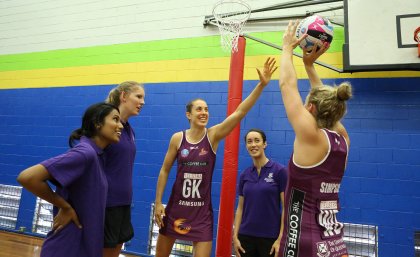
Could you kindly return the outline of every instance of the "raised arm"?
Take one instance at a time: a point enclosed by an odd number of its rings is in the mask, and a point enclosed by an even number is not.
[[[303,49],[303,60],[304,66],[310,82],[311,88],[322,86],[323,84],[321,80],[316,71],[314,64],[317,59],[328,50],[329,46],[329,44],[328,43],[324,43],[320,48],[315,44],[311,52],[309,52],[305,49]],[[349,144],[349,137],[345,128],[339,120],[333,128],[333,130],[344,136],[348,141]]]
[[[208,131],[210,139],[213,145],[213,149],[217,149],[218,142],[226,137],[242,119],[245,116],[255,103],[268,83],[270,82],[272,74],[274,73],[277,68],[275,65],[276,62],[274,58],[267,58],[262,73],[258,68],[257,71],[260,81],[253,90],[247,98],[241,102],[241,103],[233,113],[226,118],[223,122],[212,127]]]
[[[305,49],[303,49],[303,60],[304,66],[310,82],[311,88],[322,86],[323,84],[316,71],[314,66],[314,62],[323,54],[327,51],[329,47],[329,43],[325,43],[319,48],[317,44],[315,44],[311,52],[309,52]]]
[[[306,35],[302,36],[299,40],[295,36],[295,31],[298,23],[290,21],[283,37],[283,51],[281,57],[280,74],[279,83],[283,101],[288,119],[292,126],[296,134],[296,140],[308,141],[312,137],[316,136],[316,131],[317,129],[315,120],[309,112],[304,106],[297,86],[297,77],[295,68],[293,62],[293,51],[300,41],[304,39]]]
[[[169,146],[159,173],[156,191],[155,204],[155,220],[160,228],[163,227],[163,221],[162,219],[165,214],[165,209],[162,203],[162,197],[165,189],[169,174],[175,160],[177,153],[177,148],[182,138],[182,132],[176,132],[172,137],[170,141]]]

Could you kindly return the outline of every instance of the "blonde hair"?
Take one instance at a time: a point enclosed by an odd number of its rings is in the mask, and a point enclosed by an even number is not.
[[[331,129],[335,124],[338,121],[345,115],[346,111],[346,101],[352,97],[352,88],[349,82],[344,82],[337,86],[332,87],[330,86],[324,86],[312,88],[305,102],[314,104],[316,108],[316,113],[314,114],[317,124],[319,128],[324,128]]]
[[[120,104],[120,97],[122,92],[129,94],[132,92],[135,87],[139,87],[143,89],[144,89],[143,85],[135,81],[126,81],[121,83],[110,91],[106,100],[104,100],[108,103],[110,103],[116,106],[119,106]]]

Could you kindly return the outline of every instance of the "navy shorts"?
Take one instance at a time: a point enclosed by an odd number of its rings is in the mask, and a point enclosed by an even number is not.
[[[241,243],[242,249],[243,247],[246,252],[247,253],[241,253],[241,257],[274,257],[274,252],[270,256],[270,251],[272,246],[276,240],[278,238],[268,238],[256,237],[238,234],[238,238]]]
[[[134,232],[131,222],[131,208],[130,204],[125,206],[109,207],[106,208],[105,215],[104,238],[104,248],[114,248],[118,245],[126,242],[133,238]]]

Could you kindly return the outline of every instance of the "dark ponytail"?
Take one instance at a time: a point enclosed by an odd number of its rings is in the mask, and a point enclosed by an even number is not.
[[[82,135],[82,129],[80,128],[78,129],[77,129],[73,131],[72,132],[69,137],[68,143],[70,147],[72,147],[76,144],[74,143],[76,140],[80,140],[80,139]]]
[[[119,109],[114,105],[107,103],[101,102],[92,105],[87,108],[83,116],[82,120],[82,124],[81,128],[76,129],[70,134],[68,142],[70,147],[72,147],[77,144],[76,140],[77,142],[83,136],[90,138],[94,137],[97,133],[100,128],[104,123],[105,118],[111,111],[115,109],[119,112]]]

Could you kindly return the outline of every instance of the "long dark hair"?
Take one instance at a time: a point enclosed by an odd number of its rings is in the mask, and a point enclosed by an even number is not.
[[[117,110],[119,113],[119,109],[114,105],[107,103],[102,102],[91,105],[87,108],[83,116],[82,120],[82,124],[81,128],[76,129],[70,134],[68,142],[70,147],[72,147],[76,144],[76,140],[80,140],[81,136],[85,136],[90,138],[95,136],[98,131],[98,126],[103,125],[105,117],[113,110]]]
[[[196,98],[194,99],[193,99],[187,103],[186,108],[186,112],[190,112],[191,114],[192,110],[192,107],[195,101],[196,101],[200,100],[205,102],[206,101],[201,98]]]
[[[247,135],[251,132],[256,132],[260,134],[263,140],[263,143],[267,142],[266,141],[266,135],[264,131],[260,129],[256,128],[252,128],[245,134],[244,139],[246,144],[247,140]]]

